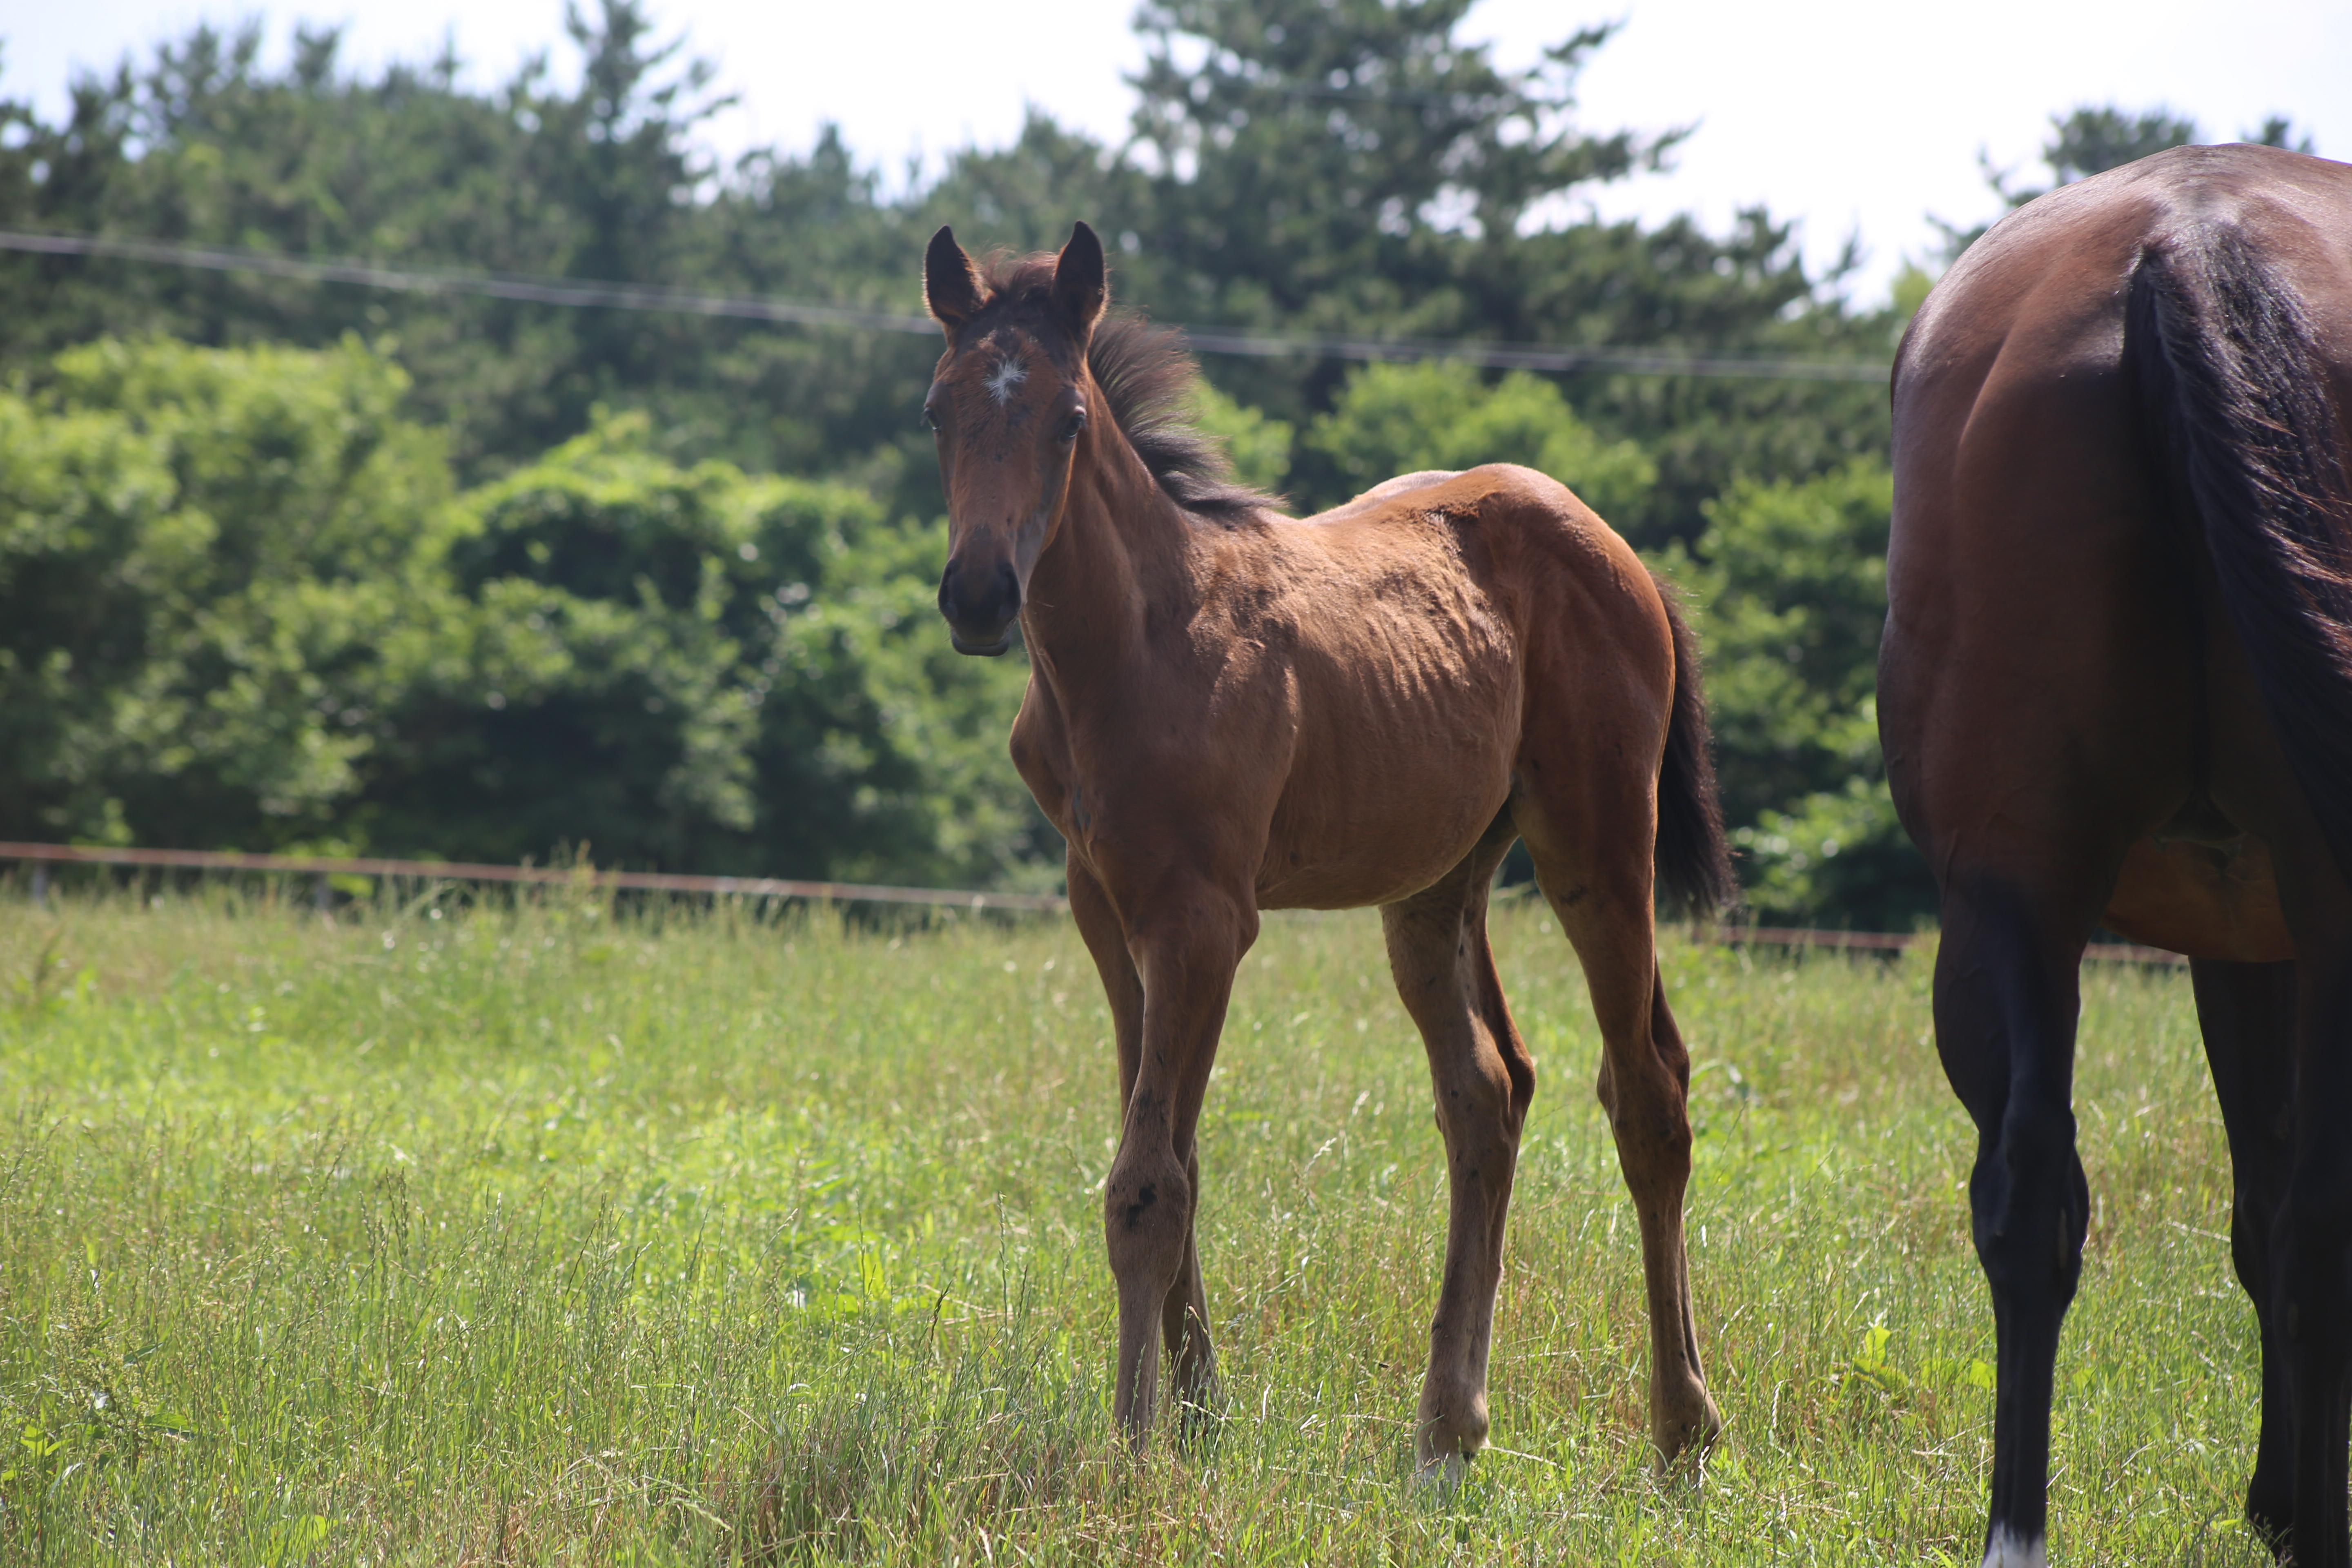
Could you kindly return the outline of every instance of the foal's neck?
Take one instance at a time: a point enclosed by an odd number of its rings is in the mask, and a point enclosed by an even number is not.
[[[1033,572],[1021,622],[1033,663],[1068,705],[1072,677],[1116,698],[1118,680],[1096,680],[1095,674],[1126,668],[1143,656],[1147,622],[1153,617],[1189,619],[1197,599],[1195,522],[1163,491],[1117,430],[1087,431],[1075,455],[1058,531]]]

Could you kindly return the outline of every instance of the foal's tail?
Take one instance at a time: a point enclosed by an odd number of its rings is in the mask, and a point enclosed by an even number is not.
[[[1677,594],[1668,581],[1653,573],[1671,627],[1675,659],[1675,684],[1669,729],[1658,782],[1655,861],[1658,881],[1669,905],[1696,919],[1736,904],[1739,889],[1731,866],[1712,761],[1710,736],[1696,640],[1680,609]]]
[[[2186,226],[2146,252],[2130,283],[2125,357],[2136,366],[2164,476],[2180,513],[2201,533],[2229,616],[2246,651],[2273,730],[2340,867],[2352,875],[2352,493],[2344,434],[2326,392],[2328,377],[2296,289],[2233,224],[2212,222]]]

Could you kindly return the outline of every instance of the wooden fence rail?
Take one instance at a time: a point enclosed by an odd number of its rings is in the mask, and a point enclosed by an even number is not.
[[[761,878],[736,878],[439,861],[292,856],[214,851],[105,847],[0,842],[0,859],[31,864],[37,898],[46,889],[47,867],[60,864],[312,875],[323,891],[328,876],[347,875],[411,879],[586,886],[729,897],[796,899],[814,901],[903,903],[976,910],[1059,911],[1067,902],[1057,895],[987,892]],[[1892,952],[1934,942],[1933,933],[1894,933],[1722,924],[1706,933],[1725,943]],[[2187,961],[2165,950],[2122,943],[2093,943],[2084,952],[2094,961],[2177,964]]]
[[[57,864],[87,864],[157,868],[377,877],[410,879],[565,885],[578,883],[594,887],[733,897],[797,899],[819,901],[914,903],[971,910],[1059,910],[1066,904],[1055,895],[983,892],[759,878],[735,878],[456,862],[271,855],[214,851],[102,847],[0,842],[0,860],[32,862],[37,873]]]
[[[1935,933],[1895,933],[1749,926],[1717,927],[1717,935],[1724,942],[1760,945],[1811,946],[1874,952],[1893,952],[1932,943],[1937,940]],[[2083,956],[2088,961],[2184,965],[2188,959],[2167,950],[2129,943],[2091,943],[2086,946]]]

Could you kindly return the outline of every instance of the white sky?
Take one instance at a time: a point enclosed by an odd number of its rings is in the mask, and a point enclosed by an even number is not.
[[[2049,115],[2079,103],[2166,104],[2223,141],[2283,112],[2330,156],[2352,155],[2352,0],[1973,0],[1965,7],[1874,0],[1482,0],[1466,28],[1517,65],[1585,20],[1619,15],[1626,27],[1594,58],[1583,79],[1583,122],[1596,130],[1698,122],[1673,173],[1605,189],[1594,198],[1604,214],[1654,218],[1687,209],[1719,228],[1742,204],[1801,220],[1808,254],[1823,260],[1858,230],[1869,253],[1855,292],[1878,299],[1906,255],[1924,255],[1935,240],[1925,214],[1973,222],[1995,209],[1976,165],[1979,151],[2033,179]],[[1123,136],[1131,97],[1121,77],[1141,58],[1126,2],[1047,5],[1030,0],[878,0],[816,5],[804,0],[651,0],[664,39],[682,33],[743,101],[711,131],[718,150],[808,146],[821,121],[836,120],[859,157],[901,170],[907,159],[1009,140],[1030,101],[1105,139]],[[547,48],[568,75],[559,0],[281,0],[267,11],[240,0],[92,0],[79,5],[10,0],[0,10],[0,96],[30,97],[52,117],[63,107],[68,76],[181,36],[198,20],[266,15],[273,58],[282,58],[295,20],[345,24],[350,61],[428,57],[452,34],[478,85],[501,79],[531,50]]]

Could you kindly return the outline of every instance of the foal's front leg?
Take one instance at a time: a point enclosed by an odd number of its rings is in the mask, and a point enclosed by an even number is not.
[[[1118,1294],[1119,1330],[1114,1414],[1139,1450],[1143,1447],[1156,1410],[1160,1350],[1163,1338],[1172,1356],[1179,1396],[1191,1403],[1209,1398],[1215,1375],[1193,1233],[1198,1194],[1197,1124],[1236,965],[1256,933],[1255,910],[1219,894],[1202,893],[1150,900],[1127,936],[1141,987],[1141,1019],[1132,1064],[1121,1051],[1125,1112],[1121,1138],[1105,1191],[1105,1235]]]
[[[1144,998],[1142,981],[1115,908],[1089,868],[1073,854],[1066,864],[1071,911],[1103,981],[1113,1021],[1122,1111],[1132,1101],[1141,1063]],[[1205,1296],[1192,1226],[1187,1225],[1184,1260],[1161,1305],[1161,1326],[1176,1399],[1187,1407],[1204,1408],[1215,1403],[1217,1384],[1213,1349],[1208,1333]],[[1187,1161],[1186,1176],[1191,1192],[1200,1189],[1197,1157]]]

